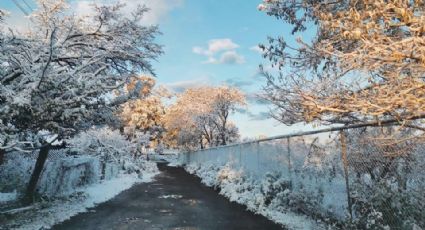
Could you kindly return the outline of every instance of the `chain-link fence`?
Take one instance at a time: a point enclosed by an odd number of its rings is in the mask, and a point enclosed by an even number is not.
[[[393,128],[359,128],[336,132],[302,133],[207,149],[183,154],[183,161],[187,164],[203,164],[230,165],[236,169],[241,169],[250,176],[260,180],[271,173],[288,182],[290,191],[284,192],[292,194],[282,205],[290,206],[290,209],[340,226],[357,228],[380,229],[410,229],[414,227],[425,227],[425,160],[425,142],[419,138],[411,138],[415,131],[398,131]]]
[[[104,162],[101,158],[96,156],[78,155],[71,152],[69,148],[57,147],[53,147],[49,150],[48,156],[37,185],[37,193],[48,198],[66,196],[72,193],[81,186],[96,183],[103,179],[108,180],[116,176],[120,169],[120,165],[113,162]],[[39,154],[39,149],[32,152],[10,152],[4,155],[4,160],[0,166],[0,192],[11,192],[16,191],[22,195],[29,184],[30,178],[35,166],[37,158]]]

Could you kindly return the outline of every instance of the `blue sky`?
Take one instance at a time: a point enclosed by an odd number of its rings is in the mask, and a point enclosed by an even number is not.
[[[171,86],[180,90],[185,87],[204,84],[213,85],[226,84],[238,87],[251,97],[256,93],[260,93],[265,81],[258,74],[259,63],[267,64],[259,52],[255,51],[254,47],[267,41],[267,36],[283,36],[293,41],[296,37],[290,34],[291,27],[276,19],[256,9],[261,0],[187,0],[181,5],[173,9],[160,23],[161,30],[164,34],[160,37],[159,42],[165,46],[165,54],[155,66],[159,82]],[[301,125],[286,127],[271,119],[265,119],[264,114],[269,111],[270,106],[260,104],[250,100],[245,114],[236,113],[232,118],[239,128],[244,137],[256,137],[260,135],[271,136],[294,132],[300,130],[309,129]],[[224,48],[226,42],[229,49],[217,52],[210,56],[201,53],[208,53],[208,43],[213,45],[221,42]],[[229,58],[220,61],[221,56],[228,51],[241,60]],[[211,56],[216,60],[211,63],[206,63]]]
[[[258,66],[262,63],[267,65],[258,50],[254,50],[256,45],[267,41],[267,36],[283,36],[293,41],[296,37],[290,34],[291,27],[276,19],[256,9],[261,0],[123,0],[128,6],[126,10],[130,11],[135,4],[144,3],[152,9],[146,19],[147,24],[158,24],[163,34],[158,38],[158,42],[163,45],[165,53],[154,65],[159,84],[163,84],[176,91],[180,91],[186,88],[201,85],[216,85],[225,84],[238,87],[242,90],[251,98],[255,93],[259,93],[265,82],[258,74]],[[265,119],[264,114],[269,111],[269,106],[250,100],[245,112],[233,114],[232,120],[238,126],[243,137],[273,136],[308,129],[302,125],[291,127],[286,127],[271,119]],[[22,12],[14,5],[12,0],[2,0],[0,4],[1,8],[8,10],[11,14],[7,22],[19,28],[27,23]],[[82,1],[74,0],[68,2],[78,11],[83,12],[89,3],[95,2],[99,3],[110,2],[110,0]],[[35,8],[34,0],[17,0],[25,8],[25,2]]]

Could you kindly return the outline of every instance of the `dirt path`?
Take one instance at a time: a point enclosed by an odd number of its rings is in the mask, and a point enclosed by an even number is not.
[[[153,183],[146,183],[137,185],[119,195],[113,199],[96,207],[89,212],[80,214],[61,224],[54,226],[53,229],[139,229],[250,229],[282,229],[281,227],[261,216],[252,213],[245,210],[243,206],[230,202],[225,198],[219,195],[212,189],[201,184],[198,178],[189,174],[180,168],[168,167],[164,165],[159,165],[161,172]]]

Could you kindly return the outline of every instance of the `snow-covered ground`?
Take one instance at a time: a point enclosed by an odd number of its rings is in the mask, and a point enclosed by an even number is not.
[[[328,227],[323,223],[318,222],[304,215],[296,213],[285,207],[284,202],[287,202],[291,195],[289,189],[284,187],[288,182],[281,178],[271,176],[267,176],[262,180],[258,180],[244,173],[243,170],[236,170],[229,164],[222,166],[208,164],[191,164],[185,167],[187,171],[200,177],[203,184],[220,189],[220,194],[225,196],[231,201],[246,205],[247,209],[255,213],[260,214],[284,226],[289,229],[325,229]]]
[[[154,167],[149,167],[150,171],[144,171],[140,174],[125,174],[121,173],[118,177],[85,187],[78,189],[76,193],[68,198],[55,200],[53,201],[37,203],[27,210],[22,212],[18,212],[8,217],[8,220],[5,225],[0,228],[4,227],[6,229],[17,229],[28,230],[49,228],[55,224],[62,222],[79,213],[89,211],[87,210],[114,197],[123,191],[128,189],[137,183],[149,182],[153,180],[153,177],[160,172]]]

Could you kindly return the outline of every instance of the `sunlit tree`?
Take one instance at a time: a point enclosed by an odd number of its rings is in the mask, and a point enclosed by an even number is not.
[[[219,87],[203,87],[188,89],[177,97],[176,103],[169,108],[165,119],[165,123],[167,130],[176,136],[180,146],[187,146],[203,148],[207,146],[225,145],[230,141],[235,141],[238,136],[238,132],[234,125],[229,122],[229,115],[234,112],[237,108],[245,105],[245,100],[244,96],[238,89],[225,86]]]
[[[266,98],[276,106],[275,118],[284,123],[310,122],[347,124],[378,123],[385,121],[393,121],[404,126],[417,127],[411,120],[424,117],[425,113],[425,37],[425,2],[421,0],[372,0],[345,0],[339,1],[317,0],[296,0],[292,1],[276,0],[265,0],[258,8],[293,26],[293,33],[305,32],[307,28],[311,28],[308,32],[317,32],[311,42],[297,38],[297,44],[292,44],[283,38],[270,38],[269,45],[261,45],[264,51],[264,57],[270,60],[280,74],[274,74],[264,71],[267,79],[265,90]]]
[[[119,116],[123,123],[124,133],[129,136],[129,138],[137,142],[139,141],[141,135],[145,135],[150,140],[146,143],[139,142],[146,147],[153,147],[157,146],[161,143],[164,136],[164,127],[163,120],[166,110],[162,100],[170,96],[165,89],[160,87],[155,87],[155,80],[151,77],[142,76],[136,79],[143,83],[140,94],[140,98],[134,99],[129,101],[122,106]],[[127,86],[128,90],[133,90],[134,85],[133,83]]]

